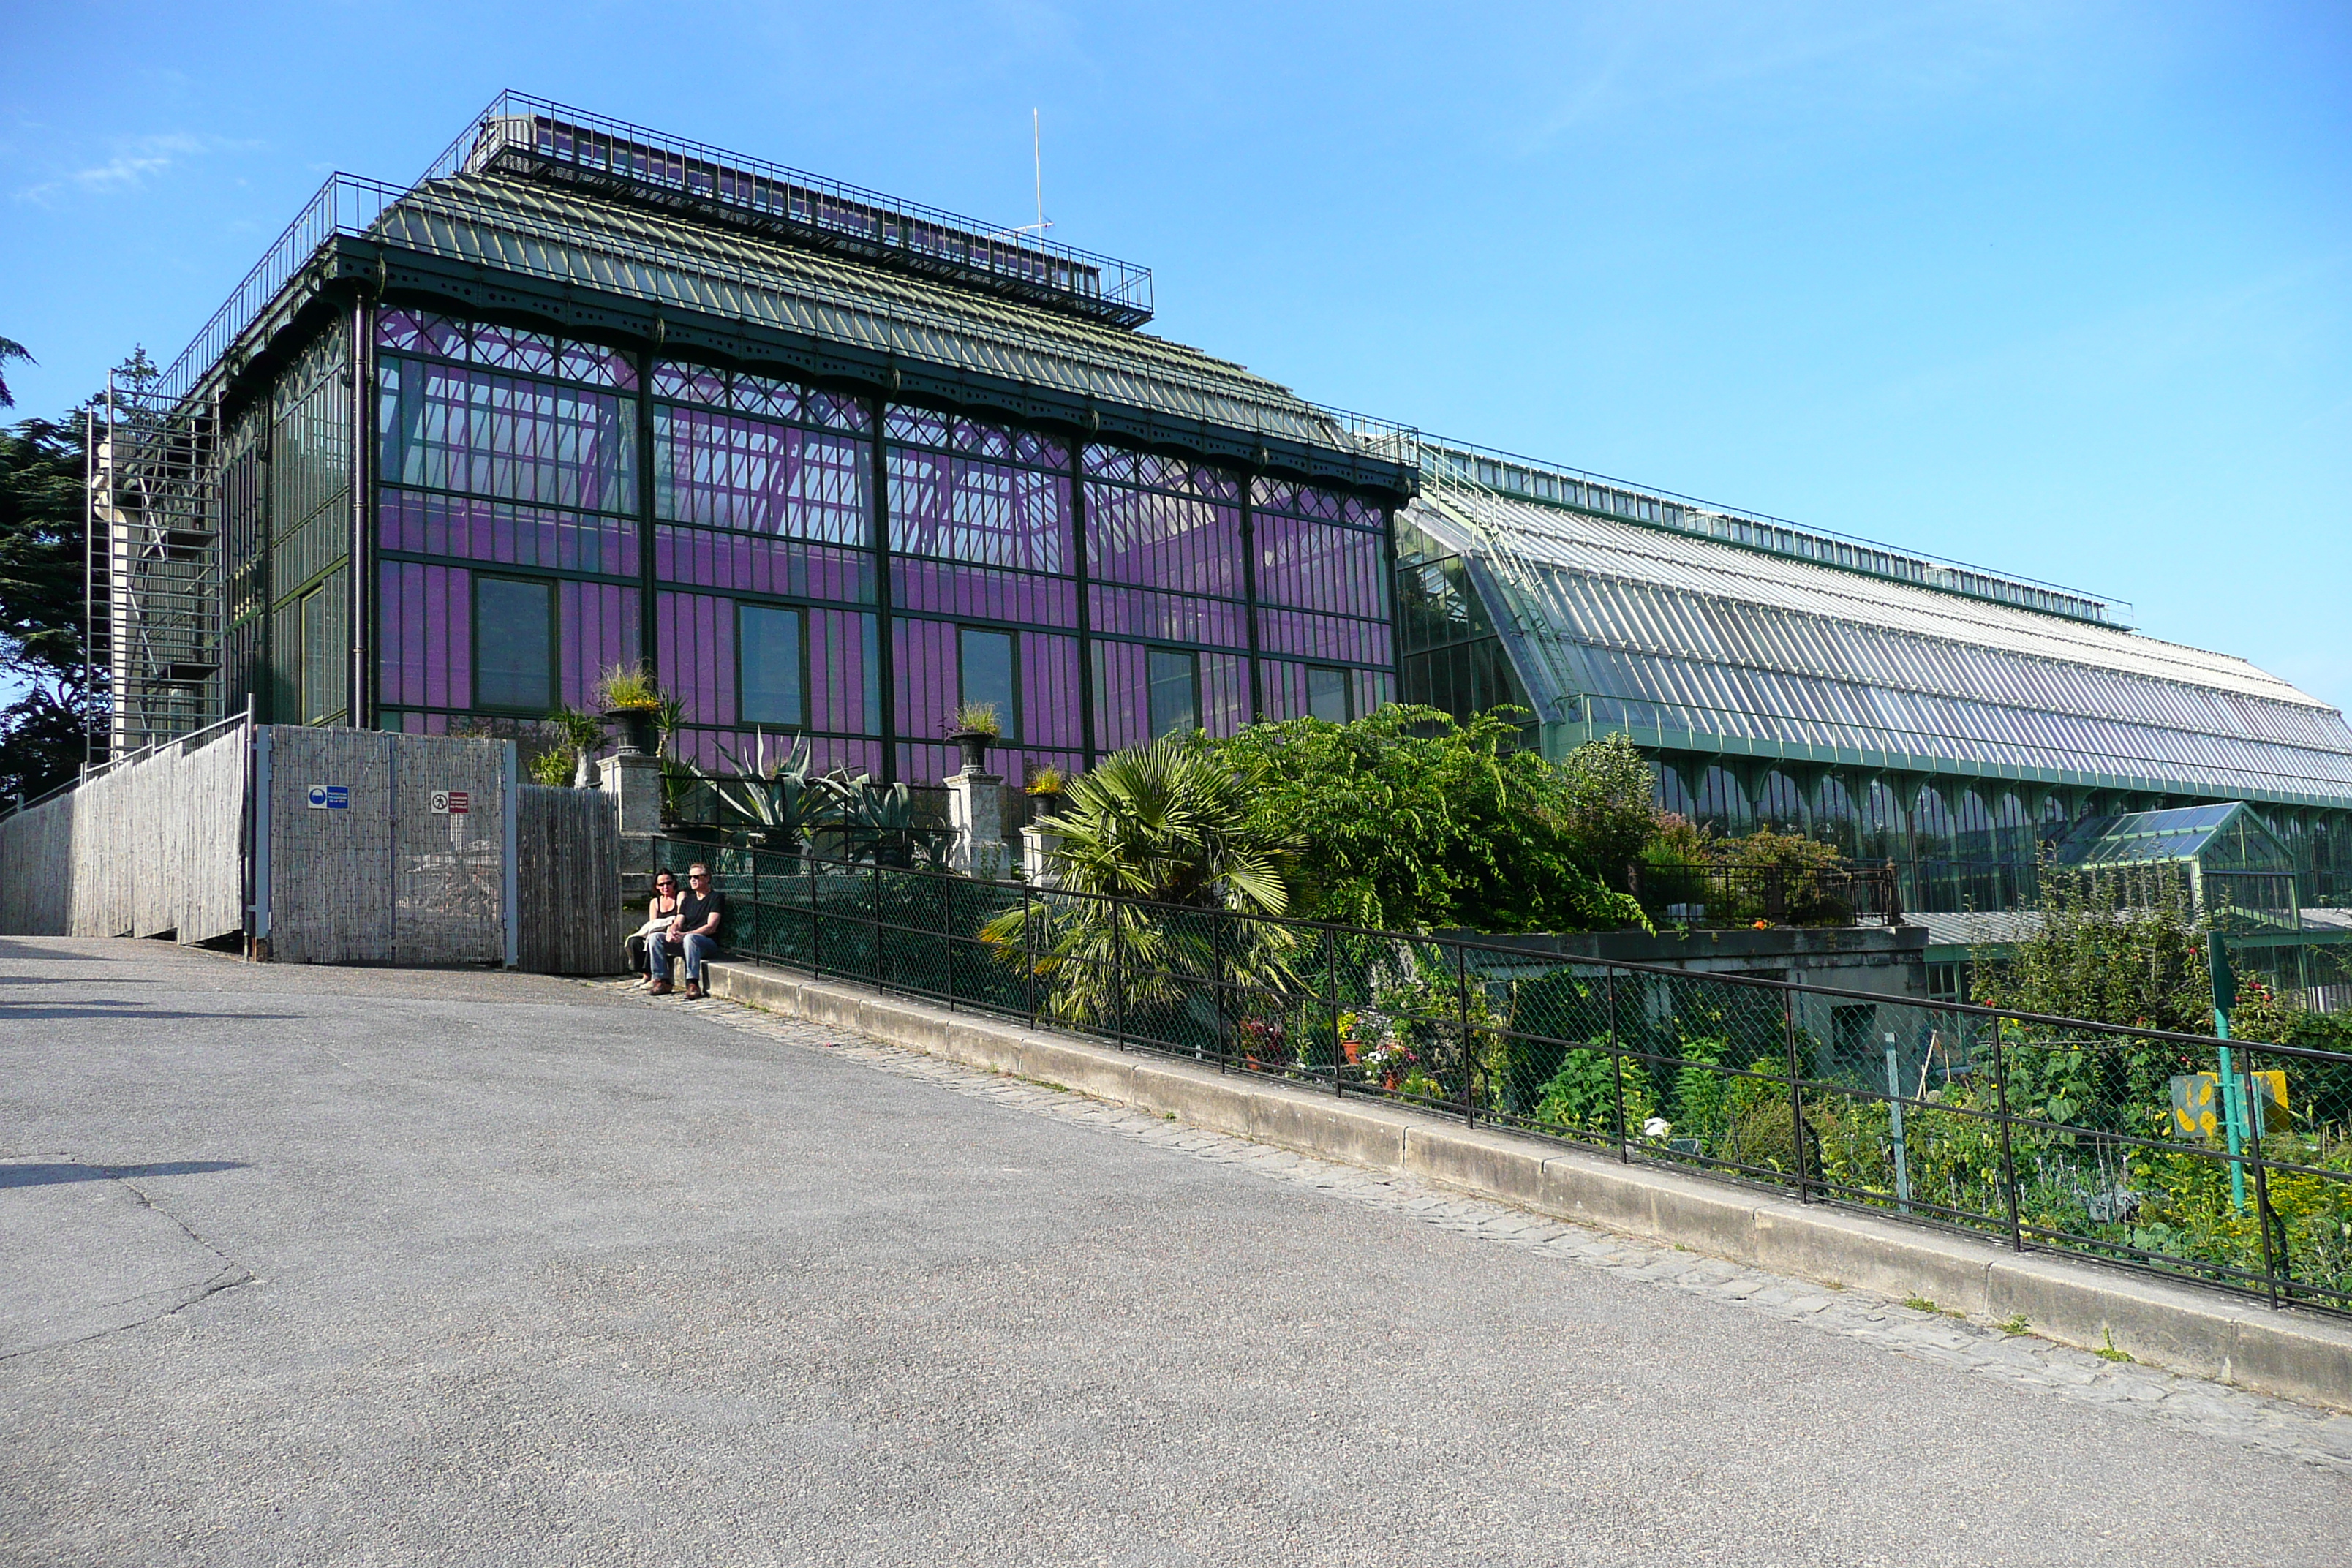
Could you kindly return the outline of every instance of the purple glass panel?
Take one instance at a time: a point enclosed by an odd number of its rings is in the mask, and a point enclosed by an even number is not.
[[[1247,646],[1244,607],[1232,602],[1092,584],[1087,589],[1091,629],[1097,633],[1233,647]]]
[[[1360,669],[1349,672],[1353,687],[1354,712],[1360,715],[1368,715],[1396,700],[1394,674],[1391,671]]]
[[[570,706],[593,707],[593,694],[603,672],[616,666],[634,666],[638,660],[638,590],[614,584],[565,582],[559,584],[559,620],[558,652],[562,700]]]
[[[1085,450],[1085,470],[1087,476],[1186,496],[1232,503],[1240,500],[1240,480],[1235,473],[1187,458],[1090,444]]]
[[[379,416],[384,482],[590,510],[631,510],[635,507],[635,436],[632,402],[615,395],[480,371],[386,357],[381,363]]]
[[[597,344],[576,342],[565,342],[560,357],[558,372],[563,378],[633,392],[638,384],[634,360],[625,352]]]
[[[1255,589],[1259,602],[1378,619],[1385,618],[1381,584],[1382,545],[1377,534],[1327,524],[1269,515],[1254,520],[1258,562]]]
[[[805,398],[805,416],[810,422],[834,429],[862,435],[869,433],[871,421],[867,406],[863,401],[839,394],[813,389]]]
[[[814,729],[868,734],[878,727],[878,715],[868,710],[868,696],[877,674],[867,666],[867,650],[873,640],[874,615],[811,609],[808,631],[810,721]]]
[[[901,558],[892,561],[893,605],[905,610],[1021,624],[1062,626],[1076,626],[1076,586],[1070,579],[992,571],[979,567]]]
[[[418,310],[382,310],[377,312],[376,339],[378,345],[457,360],[467,356],[466,325],[441,315]]]
[[[1258,616],[1259,644],[1266,652],[1293,654],[1311,659],[1363,664],[1386,664],[1391,661],[1390,629],[1385,622],[1349,619],[1261,607]]]
[[[1308,716],[1305,666],[1283,661],[1261,660],[1259,665],[1261,695],[1264,705],[1263,717],[1269,721],[1280,721]]]
[[[726,414],[660,405],[655,411],[656,513],[662,519],[848,545],[866,544],[871,448],[865,441]]]
[[[462,569],[408,563],[385,562],[379,568],[379,679],[384,705],[464,709],[470,706],[470,573]]]
[[[1022,706],[1020,737],[1024,745],[1034,748],[1069,749],[1080,744],[1080,663],[1076,638],[1041,633],[1024,633],[1019,635],[1019,672]],[[1024,776],[1008,772],[1007,778]]]
[[[380,493],[380,541],[384,550],[609,574],[632,574],[635,571],[636,547],[634,524],[614,518],[385,488]]]
[[[1052,751],[1029,745],[990,749],[988,769],[1015,785],[1024,784],[1036,768],[1050,765],[1060,771],[1066,779],[1082,772],[1082,754],[1074,751]],[[961,767],[961,754],[944,743],[901,742],[897,749],[898,777],[911,784],[936,785],[953,776]]]
[[[1052,437],[1027,431],[1015,431],[1014,436],[1014,457],[1021,462],[1066,473],[1069,466],[1069,450],[1066,444]]]
[[[735,410],[757,417],[799,422],[804,416],[805,389],[794,383],[749,374],[739,374],[733,377],[728,405]]]
[[[688,722],[707,725],[732,723],[735,716],[733,602],[730,599],[678,593],[658,593],[656,599],[657,660],[663,681],[685,700]]]
[[[960,417],[952,421],[950,443],[958,453],[1008,461],[1015,456],[1014,434],[1006,427]]]
[[[1248,662],[1246,656],[1204,653],[1200,656],[1201,720],[1203,730],[1213,738],[1229,737],[1250,721],[1249,709]]]
[[[1087,486],[1089,574],[1097,578],[1171,591],[1239,598],[1243,587],[1238,508],[1093,483]]]
[[[937,447],[948,445],[949,416],[937,412],[912,405],[892,404],[885,407],[885,437],[892,444],[910,444]]]
[[[1061,572],[1068,570],[1070,533],[1069,483],[1063,475],[958,457],[894,448],[889,453],[892,549],[897,552],[1033,572]]]
[[[896,720],[899,732],[909,737],[942,736],[949,718],[960,697],[961,679],[957,626],[953,623],[894,617],[891,622],[897,708]]]
[[[1096,746],[1099,752],[1113,752],[1143,743],[1150,740],[1146,648],[1140,644],[1098,641],[1092,645]]]
[[[395,308],[386,308],[378,310],[375,319],[375,342],[379,346],[403,350],[423,351],[424,346],[420,324],[424,313]]]
[[[472,330],[473,357],[477,363],[533,375],[551,375],[556,372],[558,363],[556,341],[551,336],[492,323],[477,323]]]
[[[737,592],[856,604],[874,603],[874,557],[866,552],[729,531],[662,524],[656,528],[656,574],[661,582],[719,588]]]
[[[714,368],[663,359],[655,363],[652,389],[656,397],[721,407],[726,402],[726,373]]]

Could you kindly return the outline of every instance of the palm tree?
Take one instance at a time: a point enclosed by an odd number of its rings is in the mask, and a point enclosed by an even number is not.
[[[1285,874],[1297,850],[1286,833],[1253,819],[1263,764],[1248,759],[1237,764],[1207,755],[1196,737],[1170,737],[1106,759],[1068,786],[1062,811],[1037,823],[1060,837],[1052,858],[1054,886],[983,926],[981,935],[1015,965],[1034,963],[1037,977],[1049,983],[1046,1007],[1055,1016],[1087,1023],[1205,999],[1223,1016],[1218,981],[1279,994],[1298,988],[1290,963],[1298,946],[1297,932],[1276,920],[1289,905]]]

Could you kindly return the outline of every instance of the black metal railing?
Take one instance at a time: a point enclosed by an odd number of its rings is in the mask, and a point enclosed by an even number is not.
[[[2026,1248],[2072,1253],[2290,1303],[2352,1310],[2352,1056],[1654,966],[1529,953],[1506,945],[1312,924],[681,840],[660,840],[661,865],[708,858],[736,907],[726,941],[738,954],[1340,1094],[1373,1095],[1453,1117],[1771,1186],[1800,1197],[1949,1226]]]
[[[1653,922],[1703,928],[1728,928],[1758,925],[1833,926],[1901,923],[1903,902],[1899,877],[1894,865],[1831,868],[1706,863],[1637,863],[1633,868],[1632,889]]]

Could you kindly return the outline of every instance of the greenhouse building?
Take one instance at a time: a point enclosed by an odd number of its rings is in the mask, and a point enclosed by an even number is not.
[[[2013,907],[2046,849],[2089,821],[2237,802],[2293,868],[2298,907],[2352,904],[2352,734],[2336,710],[2242,660],[2140,636],[2116,602],[1822,533],[1331,411],[1234,363],[1149,333],[1152,277],[1144,268],[531,98],[504,94],[413,184],[334,176],[173,366],[103,400],[92,493],[89,657],[111,708],[97,754],[177,736],[247,705],[269,722],[523,733],[558,705],[590,706],[600,671],[643,661],[684,701],[679,752],[714,768],[780,734],[805,735],[816,764],[924,784],[949,774],[951,710],[982,700],[1001,715],[1004,771],[1074,771],[1152,735],[1307,715],[1344,721],[1400,697],[1464,713],[1510,701],[1547,753],[1623,730],[1656,758],[1661,802],[1728,834],[1769,825],[1897,865],[1916,909]]]

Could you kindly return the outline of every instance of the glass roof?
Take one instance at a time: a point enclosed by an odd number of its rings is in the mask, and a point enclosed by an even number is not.
[[[1463,555],[1543,719],[1629,729],[1648,744],[1824,757],[1858,765],[2000,773],[2106,787],[2352,807],[2352,732],[2339,712],[2245,661],[2099,625],[1444,481],[1428,483],[1402,520],[1432,545]]]
[[[2293,869],[2293,858],[2242,803],[2230,802],[2190,807],[2137,813],[2087,820],[2078,825],[2056,848],[2053,858],[2061,865],[2089,867],[2183,861],[2212,862],[2216,869]]]

